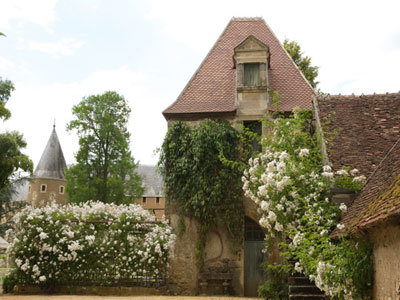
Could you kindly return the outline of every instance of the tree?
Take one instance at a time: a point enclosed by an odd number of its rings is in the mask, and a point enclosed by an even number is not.
[[[0,119],[8,120],[11,117],[11,113],[5,106],[10,96],[11,96],[11,92],[15,89],[13,83],[9,80],[2,80],[1,76],[0,78]]]
[[[19,172],[23,171],[32,172],[33,166],[32,162],[29,157],[21,152],[21,149],[25,148],[27,144],[20,133],[14,131],[1,134],[0,135],[0,189],[11,185],[15,181],[24,176]]]
[[[303,56],[300,45],[295,41],[290,41],[287,39],[285,39],[283,44],[285,49],[291,57],[300,70],[313,88],[316,88],[319,82],[315,80],[318,75],[318,71],[319,67],[311,65],[311,58],[308,56]]]
[[[76,156],[77,164],[67,167],[66,174],[68,199],[72,202],[82,202],[92,200],[98,200],[108,203],[124,203],[131,202],[133,197],[142,196],[143,190],[140,177],[136,171],[137,167],[129,149],[130,135],[127,129],[127,125],[131,111],[125,99],[115,92],[110,91],[100,95],[93,95],[86,97],[77,105],[73,107],[74,118],[67,126],[68,131],[75,130],[79,137],[80,148]]]
[[[0,135],[0,217],[12,210],[17,206],[19,207],[19,204],[14,205],[11,201],[12,197],[16,192],[17,187],[25,182],[33,172],[33,164],[27,155],[23,154],[22,151],[27,145],[23,137],[23,135],[15,131],[2,133]],[[4,80],[0,77],[0,119],[6,120],[11,117],[11,113],[5,106],[14,88],[12,81]]]

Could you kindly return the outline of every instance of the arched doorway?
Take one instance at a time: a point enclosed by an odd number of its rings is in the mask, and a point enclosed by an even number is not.
[[[258,286],[264,282],[266,278],[265,273],[261,265],[266,259],[266,254],[262,252],[265,246],[264,241],[265,234],[259,225],[254,221],[251,218],[245,217],[244,246],[244,296],[254,297],[258,296]]]

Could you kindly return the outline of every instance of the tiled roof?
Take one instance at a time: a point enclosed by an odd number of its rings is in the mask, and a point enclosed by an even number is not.
[[[346,215],[341,222],[347,228],[346,233],[354,233],[360,230],[364,230],[381,222],[386,221],[400,213],[400,138],[389,151],[376,170],[368,180],[361,193],[356,199]]]
[[[141,176],[143,181],[143,185],[145,189],[143,195],[145,197],[163,197],[163,180],[162,176],[158,173],[156,168],[155,166],[145,165],[139,165],[138,170],[139,175]]]
[[[162,112],[167,119],[169,115],[180,114],[208,113],[234,112],[237,108],[235,104],[236,95],[235,84],[235,73],[233,56],[235,47],[245,40],[248,36],[252,35],[269,47],[270,57],[269,81],[271,90],[278,91],[281,97],[280,110],[289,111],[296,107],[311,108],[311,98],[314,94],[313,90],[271,30],[262,18],[232,18],[227,26],[204,60],[201,64],[175,102]]]
[[[53,126],[52,132],[45,149],[37,166],[34,172],[34,176],[38,178],[46,178],[61,179],[65,179],[65,171],[66,163],[64,158],[63,153],[57,134],[55,130],[55,126]]]
[[[353,95],[347,96],[330,96],[320,97],[317,99],[321,123],[323,128],[329,160],[332,164],[335,170],[339,169],[343,166],[349,166],[359,169],[362,174],[368,177],[373,171],[399,137],[400,127],[400,93],[395,93],[391,94],[383,94],[365,95],[357,96]]]
[[[340,223],[344,224],[346,229],[342,232],[335,230],[332,235],[337,236],[341,234],[352,233],[383,220],[400,211],[400,193],[396,192],[396,187],[400,188],[400,181],[398,176],[400,172],[400,93],[354,96],[322,96],[317,99],[320,117],[327,145],[328,157],[335,170],[340,169],[341,166],[349,166],[359,169],[361,174],[367,176],[368,180],[361,193],[349,208],[347,213]]]

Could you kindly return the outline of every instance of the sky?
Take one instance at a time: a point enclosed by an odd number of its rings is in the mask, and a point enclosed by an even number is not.
[[[8,36],[0,38],[0,78],[12,80],[16,88],[7,104],[13,116],[6,122],[0,121],[0,132],[15,130],[23,133],[28,145],[25,151],[37,166],[50,135],[54,121],[67,164],[75,163],[74,156],[78,150],[78,138],[75,132],[66,132],[66,124],[72,120],[72,107],[80,102],[83,97],[111,90],[118,92],[126,98],[132,110],[128,128],[131,134],[131,148],[134,158],[142,164],[156,164],[158,159],[153,151],[161,145],[168,126],[161,112],[175,100],[232,17],[263,17],[282,43],[285,38],[298,41],[305,55],[311,56],[313,65],[319,66],[319,87],[322,92],[333,94],[364,94],[394,92],[400,91],[400,1],[348,1],[246,0],[204,0],[200,1],[182,0],[151,0],[147,1],[119,0],[0,0],[0,31]]]

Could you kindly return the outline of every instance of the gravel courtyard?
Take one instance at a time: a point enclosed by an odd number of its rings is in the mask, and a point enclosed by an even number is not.
[[[121,296],[90,296],[68,295],[53,295],[55,296],[47,295],[0,295],[1,300],[11,299],[42,300],[103,300],[107,299],[114,300],[160,300],[171,300],[175,299],[184,300],[243,300],[254,300],[259,298],[236,297],[212,296],[207,297],[205,296],[142,296],[131,296],[127,297]]]

